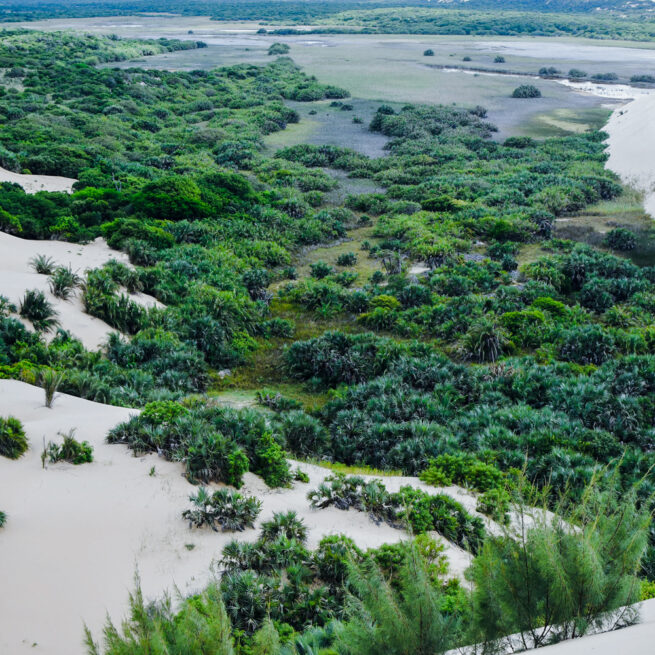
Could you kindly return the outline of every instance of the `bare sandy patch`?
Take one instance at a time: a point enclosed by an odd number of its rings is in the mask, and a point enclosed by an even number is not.
[[[32,194],[41,191],[71,193],[73,185],[77,180],[73,178],[43,175],[32,175],[16,173],[0,167],[0,182],[7,182],[19,184],[26,192]]]
[[[655,93],[638,97],[626,105],[614,111],[604,129],[610,135],[607,141],[609,157],[606,167],[617,173],[623,182],[644,194],[644,210],[655,219],[655,127],[653,123],[653,116],[655,112]]]

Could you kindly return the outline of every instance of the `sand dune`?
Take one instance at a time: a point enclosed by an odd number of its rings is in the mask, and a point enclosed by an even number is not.
[[[0,294],[6,297],[17,306],[27,289],[41,289],[56,308],[60,325],[82,341],[87,349],[96,349],[105,341],[110,332],[115,330],[102,321],[85,313],[79,293],[66,302],[50,294],[48,276],[35,273],[29,263],[30,259],[37,254],[42,254],[52,258],[57,265],[70,267],[81,275],[87,269],[99,267],[111,259],[128,264],[129,260],[124,253],[110,249],[102,238],[85,245],[56,241],[42,241],[22,239],[0,232]],[[135,294],[131,296],[136,302],[145,306],[161,305],[156,299],[145,294]]]
[[[30,440],[30,451],[17,462],[0,457],[0,506],[10,517],[0,536],[0,576],[3,592],[0,596],[0,615],[4,618],[0,635],[0,654],[43,653],[50,655],[73,655],[84,652],[81,642],[83,620],[98,635],[107,611],[115,620],[123,617],[135,569],[139,569],[145,594],[152,600],[177,585],[184,594],[202,588],[209,578],[211,564],[234,534],[190,529],[180,517],[194,488],[182,475],[182,466],[151,455],[135,459],[125,446],[104,444],[107,431],[135,410],[102,405],[63,394],[57,396],[52,410],[43,406],[43,390],[18,381],[4,380],[0,382],[0,416],[13,415],[23,421]],[[376,526],[364,513],[334,509],[311,510],[305,494],[330,473],[327,469],[300,463],[311,479],[309,484],[295,483],[292,489],[272,490],[253,474],[247,474],[243,493],[258,496],[264,504],[260,520],[269,519],[275,511],[297,510],[309,528],[309,546],[315,546],[324,535],[342,533],[351,537],[363,548],[396,542],[407,535],[386,525]],[[77,437],[93,443],[96,461],[79,467],[61,463],[42,470],[40,456],[43,440],[57,439],[57,432],[77,428]],[[468,554],[449,543],[447,551],[453,573],[460,574],[470,562]],[[421,484],[414,478],[389,478],[384,482],[391,491],[408,482]],[[239,539],[256,540],[256,529],[237,534]]]
[[[9,182],[18,184],[24,189],[26,193],[36,193],[40,191],[57,192],[64,192],[68,193],[72,192],[72,186],[77,180],[73,178],[43,175],[31,175],[15,173],[0,167],[0,182]]]
[[[653,117],[655,113],[655,94],[640,96],[621,108],[614,111],[604,129],[610,135],[607,141],[609,157],[607,167],[619,175],[621,181],[644,193],[644,209],[655,219],[655,129],[653,125]]]

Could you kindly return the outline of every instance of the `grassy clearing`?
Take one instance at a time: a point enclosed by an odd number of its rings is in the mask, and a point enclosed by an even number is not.
[[[562,108],[534,116],[523,130],[529,135],[537,138],[558,137],[594,130],[601,129],[611,114],[611,110],[602,108]]]
[[[303,460],[308,463],[328,469],[337,473],[342,473],[348,475],[371,475],[381,477],[397,477],[402,476],[402,471],[386,470],[381,470],[371,467],[363,465],[359,466],[347,465],[336,462],[332,462],[321,460],[309,459],[311,460]]]
[[[540,243],[534,243],[530,244],[523,244],[517,257],[517,261],[520,266],[533,262],[549,253],[543,249]]]
[[[623,254],[636,264],[643,266],[651,266],[655,264],[655,223],[651,217],[644,212],[642,204],[642,196],[638,191],[625,187],[624,193],[617,199],[610,201],[604,201],[588,207],[577,215],[556,223],[554,235],[559,238],[566,238],[587,243],[602,248],[605,234],[615,227],[626,227],[637,235],[637,247],[629,253],[614,253]]]
[[[303,253],[295,264],[299,278],[309,277],[311,264],[322,261],[334,266],[337,271],[346,270],[355,272],[359,276],[354,286],[360,286],[367,283],[373,272],[382,269],[380,261],[369,257],[368,252],[361,249],[362,243],[367,240],[373,245],[381,240],[373,236],[373,226],[355,229],[348,232],[348,240],[339,242],[335,244],[314,248]],[[344,267],[338,266],[336,262],[339,255],[353,251],[357,256],[356,265]]]
[[[311,142],[313,136],[320,130],[321,124],[320,120],[314,120],[309,117],[305,118],[303,117],[299,123],[292,124],[288,124],[284,130],[267,135],[264,140],[266,148],[266,154],[273,155],[277,150],[287,147]]]

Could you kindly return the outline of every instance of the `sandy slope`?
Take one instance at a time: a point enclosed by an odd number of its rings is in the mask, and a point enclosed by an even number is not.
[[[609,134],[608,145],[609,159],[606,166],[619,175],[623,182],[644,193],[644,209],[655,219],[655,129],[652,118],[655,114],[655,93],[639,97],[613,113],[604,129]]]
[[[28,652],[66,655],[82,653],[81,637],[83,620],[98,634],[106,612],[116,619],[123,615],[136,566],[140,572],[145,594],[152,599],[176,584],[183,593],[199,589],[208,580],[212,561],[234,534],[189,529],[179,516],[194,489],[182,476],[181,465],[164,461],[155,455],[135,459],[125,447],[103,443],[108,429],[128,417],[133,410],[102,405],[63,394],[57,396],[53,409],[43,407],[43,390],[18,381],[0,380],[0,416],[13,415],[24,422],[32,448],[18,462],[0,458],[0,508],[8,514],[7,526],[0,532],[0,618],[0,653],[15,655]],[[255,475],[247,474],[243,493],[258,495],[264,503],[260,521],[270,518],[275,511],[297,510],[309,528],[309,545],[314,547],[323,535],[341,533],[349,535],[363,548],[399,541],[405,534],[386,525],[376,526],[364,513],[310,509],[305,493],[319,483],[330,472],[317,466],[301,465],[312,478],[310,484],[296,483],[292,489],[271,490]],[[77,436],[94,444],[95,462],[80,467],[61,463],[42,470],[40,456],[43,439],[55,439],[58,431],[65,431],[77,427]],[[468,554],[449,544],[448,551],[453,573],[461,573],[468,563]],[[390,490],[417,479],[387,478]],[[255,540],[256,530],[237,534],[240,539]],[[154,465],[155,476],[148,475]]]
[[[591,635],[578,639],[567,641],[540,649],[537,653],[546,655],[651,655],[655,650],[655,599],[651,599],[640,604],[640,622],[635,625],[618,630],[601,634]]]
[[[73,184],[78,180],[72,178],[55,176],[39,175],[30,175],[15,173],[0,167],[0,182],[9,182],[19,184],[28,193],[36,193],[40,191],[57,192],[64,192],[71,193]]]
[[[95,349],[103,343],[110,332],[115,331],[104,322],[85,313],[78,293],[67,302],[53,296],[49,291],[48,276],[36,274],[28,263],[37,254],[43,254],[52,258],[57,265],[69,266],[81,275],[87,269],[100,267],[112,258],[127,264],[129,258],[123,253],[110,249],[101,238],[89,244],[83,245],[59,241],[42,241],[22,239],[0,232],[0,294],[6,297],[17,306],[27,289],[38,289],[44,291],[57,310],[61,327],[68,330],[81,341],[89,349]],[[134,294],[133,299],[143,305],[160,305],[157,300],[144,294]]]

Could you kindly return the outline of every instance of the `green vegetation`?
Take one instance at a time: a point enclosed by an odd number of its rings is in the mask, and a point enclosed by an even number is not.
[[[455,581],[447,580],[442,546],[425,536],[363,552],[343,536],[324,537],[313,552],[306,547],[306,528],[293,512],[278,514],[263,524],[257,542],[232,541],[224,547],[221,560],[222,576],[219,584],[212,584],[201,594],[185,600],[174,613],[168,600],[145,609],[139,588],[131,597],[131,618],[119,630],[109,623],[105,631],[105,648],[101,650],[86,631],[89,654],[146,653],[156,637],[173,654],[175,644],[192,643],[202,653],[263,652],[278,654],[312,652],[311,647],[345,655],[383,652],[432,655],[475,642],[488,651],[500,648],[509,632],[518,633],[525,648],[585,634],[599,617],[605,627],[618,627],[634,620],[634,614],[622,606],[648,593],[635,576],[648,531],[648,512],[635,510],[634,497],[620,498],[612,486],[593,482],[586,488],[582,502],[573,507],[559,506],[560,516],[551,516],[542,509],[523,517],[520,533],[487,538],[470,569],[474,590],[467,591]],[[214,633],[211,650],[206,650],[204,635]],[[538,503],[538,497],[528,487],[525,498]]]
[[[38,378],[39,385],[44,389],[45,399],[45,406],[48,408],[52,408],[55,395],[57,391],[66,377],[65,373],[49,367],[44,367],[40,372]]]
[[[470,570],[470,576],[475,585],[472,600],[474,630],[485,643],[503,642],[503,636],[518,633],[524,648],[538,647],[554,641],[581,636],[601,617],[605,628],[618,627],[634,622],[634,611],[625,607],[639,600],[641,588],[636,575],[639,569],[639,558],[648,537],[649,518],[646,512],[635,510],[634,499],[620,500],[615,490],[601,490],[592,484],[583,496],[582,502],[571,511],[568,523],[557,517],[550,519],[544,513],[526,525],[525,515],[519,521],[522,528],[518,535],[508,532],[504,536],[488,538]]]
[[[203,482],[220,481],[239,488],[242,484],[242,476],[248,470],[261,475],[269,486],[276,487],[288,485],[291,480],[291,475],[282,445],[283,441],[280,435],[272,433],[264,415],[249,409],[239,410],[217,407],[200,407],[187,412],[170,412],[170,403],[162,407],[158,400],[146,406],[143,414],[132,416],[128,422],[120,424],[109,432],[108,442],[126,444],[137,455],[150,452],[158,452],[168,459],[185,462],[187,476],[190,480]]]
[[[268,55],[283,55],[287,54],[290,50],[290,46],[288,44],[278,43],[273,43],[268,50]]]
[[[347,11],[314,21],[325,26],[317,28],[317,32],[359,32],[363,33],[475,35],[492,36],[496,35],[509,36],[527,35],[534,36],[572,36],[596,39],[611,39],[647,41],[655,37],[655,22],[651,15],[645,14],[636,19],[634,15],[617,13],[606,13],[600,17],[573,13],[550,13],[558,10],[552,4],[548,12],[543,11],[543,4],[519,7],[538,11],[498,11],[498,5],[487,2],[481,9],[493,9],[493,11],[475,10],[475,6],[468,3],[465,9],[447,9],[405,6],[394,8],[377,8]],[[559,10],[571,11],[571,3]],[[503,9],[512,9],[511,5],[504,4]],[[479,1],[478,6],[485,4]],[[580,8],[576,5],[574,11]]]
[[[541,92],[538,88],[533,85],[521,85],[515,89],[512,94],[512,97],[517,98],[538,98],[542,96]]]
[[[48,332],[55,328],[58,324],[57,313],[53,306],[47,299],[44,293],[38,290],[28,290],[20,302],[19,308],[19,312],[22,317],[28,319],[37,331],[42,332]]]
[[[352,508],[366,512],[377,522],[384,521],[395,527],[410,527],[414,534],[421,534],[430,530],[435,530],[454,543],[477,553],[484,539],[484,527],[481,520],[468,514],[462,505],[445,495],[431,495],[408,486],[402,487],[398,493],[389,493],[379,479],[367,482],[361,477],[338,474],[326,478],[317,489],[309,492],[308,497],[313,507],[322,508],[333,506],[343,510]]]
[[[64,438],[62,444],[57,444],[51,441],[46,445],[42,457],[45,462],[46,457],[50,463],[54,463],[64,461],[77,465],[93,462],[93,448],[87,441],[79,442],[74,436],[75,430],[73,429],[67,434],[58,433]]]
[[[18,419],[10,416],[6,418],[0,417],[0,455],[12,459],[18,459],[28,450],[28,441],[21,423]]]
[[[276,489],[309,480],[287,457],[316,460],[337,471],[308,494],[313,507],[363,510],[373,519],[418,535],[406,542],[364,553],[343,536],[328,536],[310,551],[305,524],[290,510],[262,523],[257,542],[232,541],[223,551],[221,582],[192,598],[146,606],[138,588],[132,598],[132,616],[120,629],[107,625],[103,649],[86,636],[90,653],[340,653],[436,653],[478,641],[490,647],[512,631],[536,645],[585,633],[589,625],[639,597],[638,575],[655,580],[655,537],[649,534],[655,459],[655,272],[600,248],[551,237],[555,220],[622,198],[622,186],[606,168],[605,135],[595,130],[564,138],[491,140],[496,133],[483,106],[379,106],[368,127],[388,142],[384,157],[373,158],[339,146],[299,144],[267,153],[263,138],[300,119],[285,102],[321,102],[336,115],[351,108],[347,91],[308,77],[286,56],[263,65],[183,72],[95,67],[99,63],[187,47],[174,41],[139,42],[13,30],[2,33],[0,67],[12,73],[0,79],[0,164],[11,170],[76,177],[73,193],[24,193],[17,185],[0,184],[1,228],[32,238],[85,242],[102,235],[110,247],[128,254],[130,265],[112,261],[79,277],[41,255],[32,266],[50,279],[52,293],[65,301],[79,288],[84,310],[117,330],[97,352],[89,352],[68,332],[56,330],[54,309],[41,291],[27,291],[18,311],[35,329],[13,319],[11,303],[0,301],[0,376],[40,382],[50,408],[57,390],[100,402],[144,408],[107,435],[136,454],[155,453],[182,465],[190,482],[241,487],[248,470]],[[255,526],[260,501],[232,490],[200,487],[182,516],[191,526],[240,531]],[[506,535],[488,534],[481,518],[447,495],[407,486],[390,493],[381,480],[342,474],[344,468],[401,472],[437,486],[460,484],[476,494],[477,509],[506,527]],[[432,530],[474,554],[471,592],[445,577],[443,548],[425,536]],[[54,459],[91,461],[91,447],[69,435],[49,449]],[[365,181],[374,192],[352,192],[342,203],[330,195],[346,175]],[[635,245],[635,233],[618,227],[607,234],[606,248],[623,253]],[[469,21],[471,13],[409,9],[391,10],[389,16],[445,16]],[[526,501],[540,517],[510,532]],[[127,295],[138,291],[153,295],[162,305],[145,309]],[[225,390],[242,401],[242,408],[225,407]]]
[[[219,526],[225,531],[242,531],[248,527],[252,528],[257,517],[261,510],[261,502],[252,496],[244,497],[236,491],[225,489],[220,489],[212,493],[202,486],[198,492],[190,497],[193,508],[182,513],[182,517],[189,521],[189,526],[198,527],[209,526],[212,530],[217,531]]]

